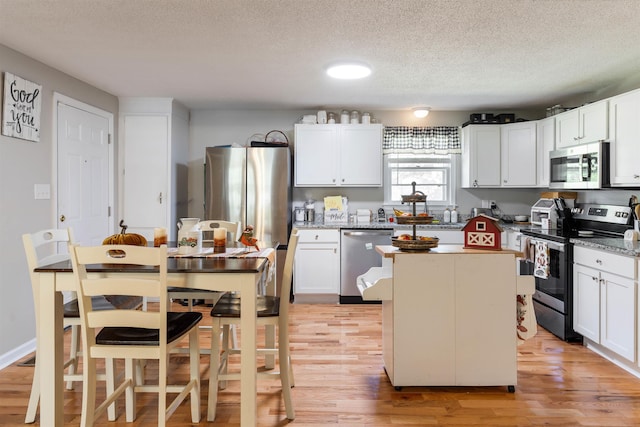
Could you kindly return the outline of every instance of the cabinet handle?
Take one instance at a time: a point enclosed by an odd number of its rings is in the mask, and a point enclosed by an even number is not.
[[[159,204],[162,204],[163,196],[162,192],[160,192],[159,195]]]
[[[597,259],[596,258],[596,263],[600,265],[602,265],[603,262],[601,261],[603,260]]]
[[[598,277],[596,277],[592,276],[592,280],[595,281],[599,280]]]
[[[507,184],[505,183],[509,182],[507,180],[503,180],[503,183]]]
[[[319,238],[319,236],[317,235],[315,235],[315,240],[318,240]]]
[[[478,187],[478,183],[477,180],[474,180],[473,185],[473,187]]]
[[[636,179],[640,178],[640,175],[634,174],[633,178],[634,176],[634,179]]]

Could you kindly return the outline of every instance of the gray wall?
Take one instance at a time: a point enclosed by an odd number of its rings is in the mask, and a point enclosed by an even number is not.
[[[0,367],[20,356],[22,352],[34,349],[35,325],[32,294],[21,237],[25,233],[56,226],[53,204],[55,198],[52,163],[52,131],[53,95],[54,91],[112,113],[117,117],[118,109],[117,98],[21,54],[0,44],[0,71],[11,73],[42,85],[42,107],[40,141],[36,143],[0,135],[0,234],[3,238],[3,243],[0,247],[0,330]],[[34,184],[52,184],[51,200],[34,200]],[[5,79],[2,74],[0,89]]]

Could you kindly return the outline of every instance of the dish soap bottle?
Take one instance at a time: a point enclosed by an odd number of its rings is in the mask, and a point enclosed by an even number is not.
[[[447,207],[444,212],[443,218],[443,222],[446,223],[450,223],[451,221],[451,212],[448,207]]]
[[[451,223],[457,223],[458,221],[458,213],[456,209],[456,208],[455,204],[450,215]]]

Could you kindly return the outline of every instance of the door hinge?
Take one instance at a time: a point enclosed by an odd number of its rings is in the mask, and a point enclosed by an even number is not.
[[[108,144],[109,146],[112,142],[112,134],[109,133],[108,136]]]
[[[111,217],[111,208],[112,207],[108,206],[108,217]]]

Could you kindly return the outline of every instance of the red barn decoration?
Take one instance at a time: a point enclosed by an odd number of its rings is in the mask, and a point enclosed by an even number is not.
[[[467,224],[463,227],[464,237],[464,248],[469,249],[478,249],[501,250],[501,234],[503,230],[499,225],[497,219],[482,214],[470,219]]]

